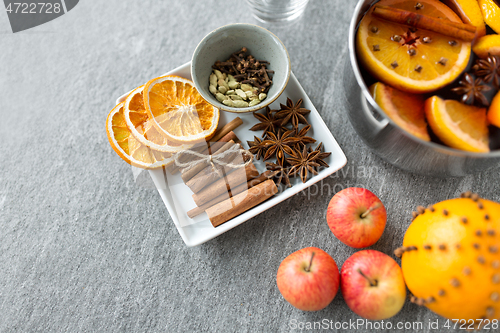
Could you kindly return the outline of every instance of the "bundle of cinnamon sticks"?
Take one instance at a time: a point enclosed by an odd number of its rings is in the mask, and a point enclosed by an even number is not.
[[[173,163],[166,168],[172,173],[181,172],[181,176],[184,182],[193,192],[193,199],[198,207],[187,212],[188,217],[192,218],[206,212],[213,226],[216,227],[250,209],[273,196],[279,191],[272,178],[275,172],[269,171],[260,174],[250,158],[251,154],[241,154],[242,148],[239,140],[233,131],[244,122],[238,117],[216,132],[210,143],[192,148],[193,152],[208,156],[182,169]],[[185,164],[190,164],[190,159],[193,159],[193,155],[185,154],[178,159]],[[217,158],[217,163],[212,162]]]

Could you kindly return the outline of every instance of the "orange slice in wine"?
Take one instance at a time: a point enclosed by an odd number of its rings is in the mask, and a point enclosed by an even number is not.
[[[466,105],[454,100],[444,100],[436,96],[434,96],[426,100],[425,105],[425,112],[429,125],[438,138],[447,145],[453,148],[474,152],[489,152],[489,143],[486,113],[486,109],[474,106]]]
[[[492,29],[497,33],[500,34],[500,5],[498,1],[492,0],[478,0],[479,5],[482,12],[485,23]]]
[[[409,133],[425,141],[430,141],[430,137],[427,130],[427,125],[424,112],[424,99],[422,96],[400,91],[382,83],[378,82],[373,85],[369,88],[373,97],[379,106],[385,111],[386,115],[394,121],[398,125]]]
[[[500,91],[498,92],[497,92],[491,103],[490,107],[489,107],[487,116],[489,123],[497,127],[500,127]]]
[[[500,35],[495,34],[493,35],[487,35],[480,38],[473,47],[473,52],[481,58],[486,58],[490,55],[495,55],[500,56]]]
[[[443,2],[456,12],[459,15],[463,22],[475,26],[477,29],[477,37],[484,36],[486,33],[486,29],[482,13],[477,0],[443,0]]]

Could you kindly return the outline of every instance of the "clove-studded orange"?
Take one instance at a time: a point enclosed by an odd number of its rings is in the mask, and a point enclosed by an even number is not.
[[[449,319],[477,320],[484,319],[500,319],[500,204],[480,198],[477,194],[466,192],[460,198],[443,201],[427,208],[420,207],[414,214],[415,218],[406,232],[402,247],[395,251],[396,255],[402,255],[402,267],[404,278],[409,289],[414,295],[412,301],[420,305],[424,305],[436,313]]]
[[[457,23],[462,23],[459,17],[448,7],[438,0],[421,0],[417,1],[403,0],[381,0],[369,10],[361,22],[357,33],[356,44],[358,57],[361,63],[376,79],[388,84],[397,89],[414,93],[424,93],[434,91],[446,85],[454,80],[463,72],[467,65],[471,54],[471,43],[428,30],[412,28],[402,24],[392,22],[375,17],[372,12],[379,6],[385,6],[438,19],[445,19]]]

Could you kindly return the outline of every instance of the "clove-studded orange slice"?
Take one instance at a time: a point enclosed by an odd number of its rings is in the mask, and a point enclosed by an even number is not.
[[[447,19],[453,22],[462,23],[459,17],[448,7],[439,1],[435,0],[420,0],[416,1],[404,0],[381,0],[367,12],[360,24],[356,37],[357,51],[361,63],[375,78],[396,88],[405,91],[415,93],[425,93],[437,90],[456,79],[466,68],[470,57],[471,49],[471,43],[426,30],[411,28],[407,26],[374,17],[372,13],[376,6],[387,6],[436,18]]]

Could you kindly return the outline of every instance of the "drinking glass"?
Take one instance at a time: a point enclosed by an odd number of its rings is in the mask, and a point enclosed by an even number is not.
[[[265,22],[273,22],[292,21],[299,17],[304,11],[309,1],[310,0],[247,0],[247,2],[253,15],[259,20]]]

